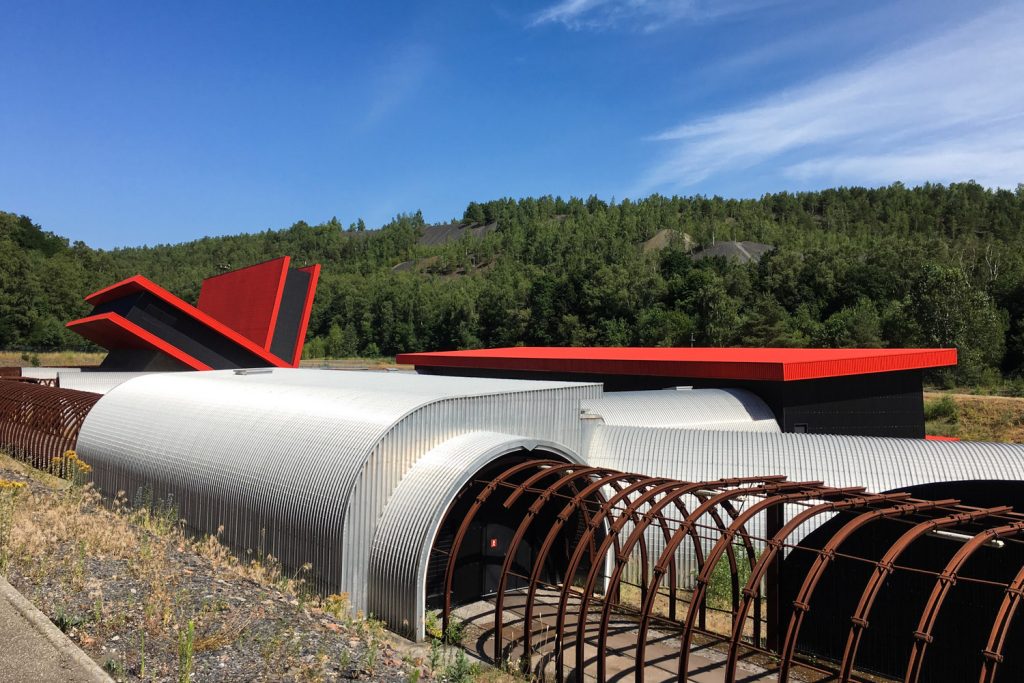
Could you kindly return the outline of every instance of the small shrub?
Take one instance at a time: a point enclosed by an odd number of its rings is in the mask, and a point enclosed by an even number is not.
[[[925,402],[924,411],[926,421],[944,420],[954,424],[958,422],[959,416],[959,408],[955,400],[950,396],[944,396],[937,399],[929,400]]]

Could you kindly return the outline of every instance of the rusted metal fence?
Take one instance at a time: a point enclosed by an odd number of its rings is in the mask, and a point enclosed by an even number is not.
[[[62,389],[22,381],[0,380],[0,448],[12,456],[40,469],[47,469],[52,459],[76,447],[78,435],[85,417],[101,396],[93,393]]]
[[[927,670],[928,656],[954,657],[976,681],[994,681],[1007,654],[1024,648],[1013,621],[1024,597],[1024,553],[999,555],[995,575],[977,561],[981,548],[1023,547],[1024,517],[1008,506],[970,507],[954,499],[920,501],[905,493],[872,494],[859,487],[835,488],[816,482],[792,482],[779,475],[692,483],[538,459],[517,465],[478,485],[475,503],[460,521],[447,558],[442,616],[445,631],[452,615],[452,582],[463,542],[482,510],[498,501],[521,519],[507,548],[494,600],[491,653],[495,662],[516,661],[533,674],[554,668],[555,679],[664,679],[666,658],[676,660],[669,677],[681,681],[713,669],[721,680],[751,679],[751,660],[761,674],[785,680],[967,680],[935,664]],[[985,597],[972,606],[972,615],[985,614],[984,622],[964,625],[986,641],[983,649],[970,647],[971,638],[936,640],[936,626],[953,593],[981,588]],[[803,651],[801,632],[809,615],[838,624],[837,655],[831,661]],[[877,634],[891,639],[899,660],[886,672],[865,661],[861,646],[875,613]],[[727,606],[712,620],[709,593],[721,590],[722,566],[727,567]],[[909,576],[926,589],[918,597],[897,594],[893,577]],[[556,552],[563,529],[574,517],[586,530]],[[679,576],[682,549],[696,562],[695,577]],[[626,568],[639,565],[639,580],[626,598]],[[928,563],[908,557],[928,537]],[[892,629],[907,623],[904,654]],[[897,609],[899,618],[884,620],[877,606],[884,601],[888,616]],[[799,569],[783,586],[779,571]],[[521,550],[528,545],[530,561],[524,574]],[[670,656],[665,655],[666,632],[675,641]],[[551,578],[551,560],[560,564],[560,577]],[[623,672],[622,661],[632,657],[632,672]],[[609,670],[609,653],[616,653],[615,671]],[[696,652],[709,648],[718,651],[712,658]],[[1016,680],[1017,670],[1007,672],[1004,680]],[[829,584],[839,582],[842,599]],[[858,668],[859,657],[870,673]]]

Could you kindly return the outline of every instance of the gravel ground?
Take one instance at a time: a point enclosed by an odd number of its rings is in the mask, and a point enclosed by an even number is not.
[[[283,576],[272,560],[241,562],[214,539],[189,540],[169,516],[128,509],[120,500],[108,508],[88,486],[61,487],[61,482],[6,460],[0,463],[0,480],[25,483],[25,488],[7,487],[0,495],[0,572],[116,679],[124,681],[331,681],[345,679],[413,681],[432,677],[429,664],[385,631],[382,624],[349,613],[346,596],[317,597],[304,589],[302,582]]]

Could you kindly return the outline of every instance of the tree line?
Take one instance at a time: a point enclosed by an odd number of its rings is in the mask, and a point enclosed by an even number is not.
[[[347,227],[336,219],[315,226],[300,221],[286,229],[147,247],[99,250],[46,231],[26,217],[0,212],[0,348],[43,350],[88,348],[88,342],[62,328],[64,322],[89,312],[81,297],[114,281],[140,272],[188,301],[195,301],[202,278],[288,253],[297,265],[319,262],[324,266],[306,345],[306,357],[379,356],[408,351],[516,345],[576,345],[882,347],[956,346],[961,365],[945,382],[990,383],[1024,375],[1024,190],[992,190],[970,182],[916,187],[838,188],[816,192],[768,194],[758,199],[651,196],[637,201],[544,197],[469,203],[461,223],[494,227],[481,237],[469,235],[436,247],[420,243],[427,226],[421,214],[401,215],[378,230],[366,230],[361,218]],[[692,250],[727,240],[761,242],[774,247],[756,263],[721,258],[692,259]]]

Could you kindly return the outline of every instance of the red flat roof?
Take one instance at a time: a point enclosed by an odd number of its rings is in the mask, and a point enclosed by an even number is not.
[[[493,349],[399,354],[396,359],[398,363],[414,365],[419,368],[462,368],[483,370],[680,377],[684,378],[788,381],[950,366],[957,364],[957,349],[828,349],[748,348],[538,347],[510,347]]]

